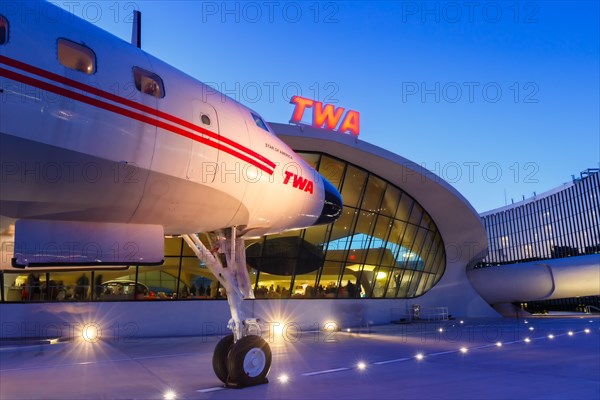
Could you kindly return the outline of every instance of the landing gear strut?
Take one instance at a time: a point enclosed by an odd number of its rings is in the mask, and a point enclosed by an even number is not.
[[[227,326],[233,333],[224,337],[217,345],[213,354],[213,368],[217,377],[228,387],[233,387],[237,388],[267,383],[267,375],[271,365],[272,356],[270,348],[267,342],[259,336],[251,334],[257,327],[256,319],[244,319],[242,304],[243,299],[253,299],[254,296],[246,266],[245,248],[243,239],[236,237],[237,231],[235,226],[224,232],[220,232],[217,236],[215,248],[226,257],[226,266],[222,265],[219,257],[215,257],[204,245],[196,234],[183,235],[183,238],[199,258],[214,275],[227,292],[227,298],[231,313],[231,318]]]

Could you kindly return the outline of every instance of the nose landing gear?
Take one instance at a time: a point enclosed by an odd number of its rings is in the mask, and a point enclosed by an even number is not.
[[[236,228],[232,227],[228,237],[219,236],[217,245],[218,251],[225,253],[227,264],[225,268],[221,263],[219,257],[215,257],[204,245],[196,235],[183,235],[183,238],[195,253],[198,258],[202,260],[227,291],[227,298],[232,316],[227,327],[232,330],[232,334],[226,336],[220,340],[214,350],[212,362],[215,374],[227,387],[238,388],[263,384],[268,382],[266,377],[270,369],[272,358],[271,350],[267,342],[259,336],[251,334],[251,327],[256,325],[256,320],[243,318],[242,299],[254,298],[245,261],[245,248],[243,239],[236,237]]]

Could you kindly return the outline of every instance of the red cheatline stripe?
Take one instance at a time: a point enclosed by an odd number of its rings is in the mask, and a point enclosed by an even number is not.
[[[156,126],[169,131],[226,152],[236,157],[253,165],[270,174],[274,171],[246,155],[238,152],[215,141],[198,136],[190,132],[175,126],[166,123],[157,119],[108,103],[62,88],[46,82],[41,81],[0,67],[0,75],[13,80],[32,86],[66,97],[133,119],[141,122]]]
[[[127,106],[183,126],[190,129],[216,139],[252,156],[263,162],[272,168],[275,168],[276,164],[253,150],[239,144],[226,137],[221,136],[209,130],[172,115],[110,93],[68,78],[28,64],[0,55],[0,62],[15,68],[73,87],[89,93]]]

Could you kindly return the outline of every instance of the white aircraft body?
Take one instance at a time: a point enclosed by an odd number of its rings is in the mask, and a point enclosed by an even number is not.
[[[249,332],[251,321],[243,319],[241,299],[253,297],[245,260],[245,249],[243,239],[332,222],[340,215],[342,204],[338,191],[276,136],[259,114],[128,43],[47,2],[14,3],[0,11],[0,212],[3,224],[16,220],[14,267],[88,265],[140,265],[161,264],[164,253],[164,235],[182,235],[226,289],[232,315],[229,328],[234,332],[218,344],[212,361],[217,376],[230,386],[246,386],[265,382],[272,356],[265,341]],[[209,251],[196,236],[201,232],[211,233],[214,248]],[[223,266],[214,249],[225,254],[228,263]],[[39,13],[25,12],[19,7],[38,8]],[[140,33],[136,18],[134,37]]]

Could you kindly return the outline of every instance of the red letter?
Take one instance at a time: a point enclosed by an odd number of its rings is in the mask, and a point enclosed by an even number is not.
[[[294,175],[294,174],[288,171],[286,171],[284,172],[286,176],[283,183],[285,184],[289,184],[288,183],[292,175]]]
[[[295,109],[290,122],[300,123],[306,108],[310,108],[313,106],[314,100],[309,99],[298,96],[293,96],[290,101],[291,104],[295,104]]]
[[[294,175],[293,187],[300,189],[300,190],[304,190],[306,183],[308,180],[296,175]]]
[[[360,129],[359,125],[360,115],[357,111],[350,110],[346,115],[339,130],[339,131],[343,133],[347,131],[358,137]]]
[[[306,192],[311,192],[309,193],[313,194],[313,186],[314,186],[312,181],[308,180],[308,182],[304,190]]]
[[[344,112],[344,108],[341,107],[336,109],[333,105],[327,103],[323,109],[323,102],[315,102],[315,108],[313,114],[313,126],[318,127],[323,127],[323,124],[325,124],[325,128],[331,130],[335,129],[340,119]]]

